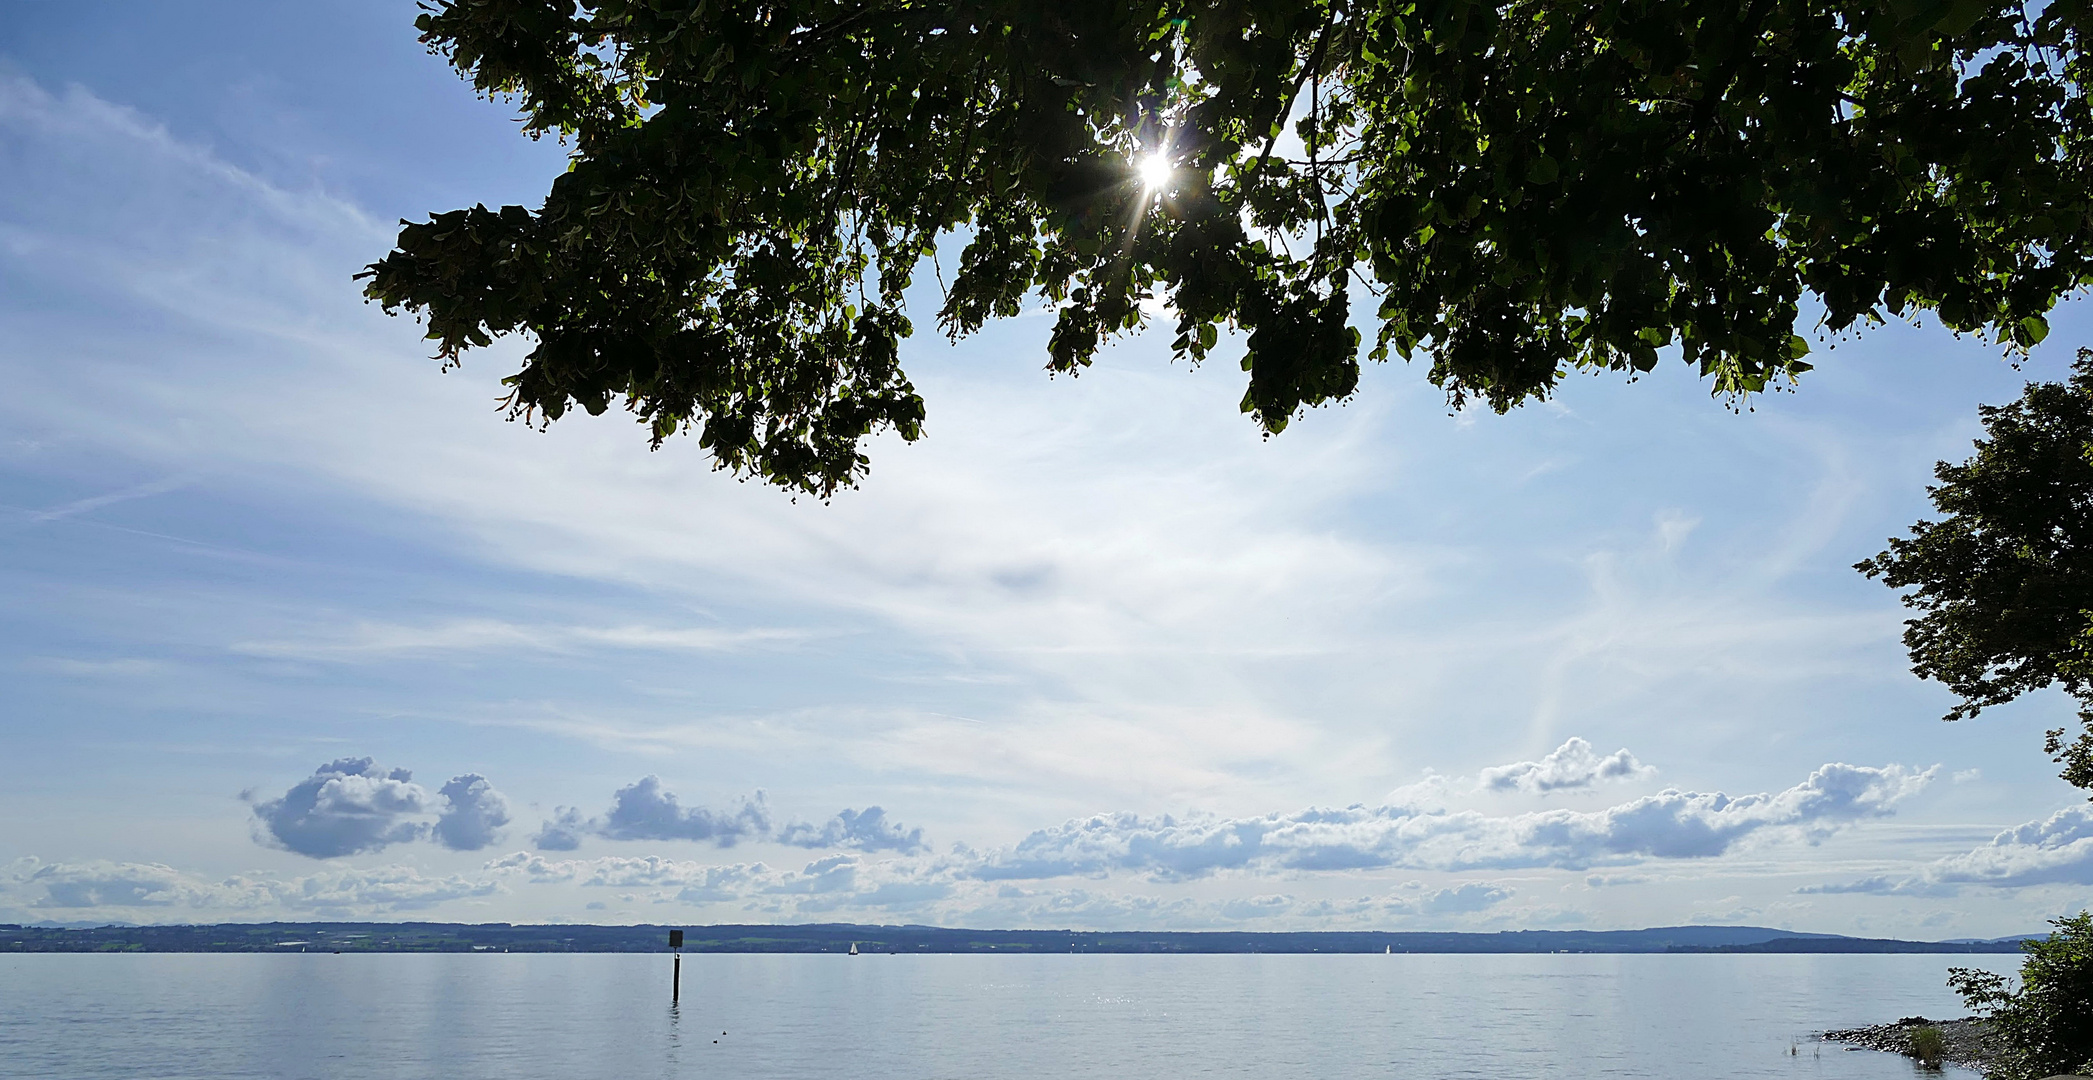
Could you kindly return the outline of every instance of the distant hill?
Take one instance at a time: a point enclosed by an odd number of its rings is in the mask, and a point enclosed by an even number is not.
[[[1785,936],[1764,941],[1705,946],[1683,945],[1671,947],[1670,952],[1764,953],[2018,953],[2024,936],[2000,939],[1921,942],[1892,939],[1834,938]]]
[[[977,930],[908,925],[803,924],[686,926],[686,952],[842,953],[854,946],[867,953],[1382,953],[1797,953],[1926,953],[2017,952],[2019,937],[1992,941],[1917,942],[1804,933],[1763,927],[1689,926],[1610,931],[1532,930],[1485,933],[1352,931],[1324,932],[1101,932],[1058,930]],[[667,926],[527,925],[508,924],[281,922],[190,925],[73,927],[0,925],[0,952],[665,952]]]

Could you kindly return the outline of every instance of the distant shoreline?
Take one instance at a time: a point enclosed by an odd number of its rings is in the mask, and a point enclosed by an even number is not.
[[[1350,931],[1315,932],[990,930],[844,924],[686,926],[683,951],[693,953],[845,953],[855,944],[862,953],[956,954],[1366,954],[1383,952],[1417,954],[1803,954],[2018,954],[2020,937],[1975,941],[1926,942],[1810,934],[1765,927],[1693,926],[1607,931],[1524,930],[1493,933]],[[417,922],[280,922],[82,927],[0,925],[0,954],[42,952],[508,952],[665,953],[668,925],[606,926],[579,924],[518,925]]]

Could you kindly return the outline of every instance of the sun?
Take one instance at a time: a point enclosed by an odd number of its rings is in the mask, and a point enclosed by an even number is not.
[[[1146,155],[1139,160],[1137,168],[1143,187],[1150,191],[1154,191],[1166,185],[1174,173],[1173,165],[1165,154],[1159,152]]]

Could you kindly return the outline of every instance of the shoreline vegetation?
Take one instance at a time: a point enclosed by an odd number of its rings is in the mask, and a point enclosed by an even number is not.
[[[1960,1066],[1989,1074],[1996,1062],[1985,1046],[1988,1030],[1984,1020],[1975,1016],[1951,1020],[1932,1020],[1922,1016],[1901,1018],[1897,1022],[1822,1032],[1820,1037],[1823,1041],[1919,1058],[1913,1036],[1928,1028],[1937,1029],[1941,1038],[1941,1050],[1935,1064]]]
[[[1922,1016],[1906,1017],[1892,1024],[1825,1032],[1821,1038],[1907,1055],[1926,1067],[1954,1064],[1974,1068],[1997,1080],[2048,1080],[2093,1074],[2093,912],[2050,920],[2057,932],[2021,942],[2025,958],[2016,979],[1980,968],[1950,968],[1947,983],[1965,1003],[1983,1014],[1954,1021],[1932,1021]]]
[[[1915,1044],[1915,1035],[1928,1027],[1940,1033],[1941,1051],[1932,1064],[1956,1066],[1977,1071],[1989,1077],[1997,1074],[2002,1064],[1997,1046],[1989,1043],[1990,1032],[1984,1018],[1972,1016],[1951,1020],[1933,1020],[1921,1016],[1902,1018],[1897,1022],[1821,1032],[1819,1037],[1824,1041],[1922,1059]],[[2071,1074],[2059,1074],[2046,1080],[2072,1080]]]
[[[1325,953],[1621,954],[1630,953],[1904,953],[1993,954],[2020,952],[2020,938],[1927,942],[1805,934],[1765,927],[1691,926],[1608,931],[1400,932],[1102,932],[1059,930],[979,930],[910,925],[795,924],[684,927],[686,952],[795,953],[886,953],[942,954]],[[86,927],[0,925],[0,954],[39,952],[665,952],[669,926],[534,925],[409,922],[276,922]]]

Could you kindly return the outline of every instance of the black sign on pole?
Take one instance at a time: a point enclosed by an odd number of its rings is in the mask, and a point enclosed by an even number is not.
[[[680,1000],[680,951],[684,941],[684,931],[679,929],[669,930],[669,946],[676,951],[672,972],[672,1005]]]

